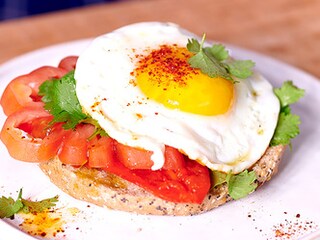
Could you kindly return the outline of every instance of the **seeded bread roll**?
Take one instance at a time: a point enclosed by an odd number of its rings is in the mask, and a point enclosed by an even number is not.
[[[223,184],[211,189],[207,196],[201,204],[177,203],[167,201],[157,197],[138,186],[123,179],[113,174],[108,173],[95,169],[89,169],[85,167],[79,168],[75,168],[63,164],[57,159],[48,162],[40,163],[40,167],[45,174],[49,177],[52,182],[65,192],[77,199],[112,209],[142,214],[163,215],[194,215],[206,212],[223,204],[233,199],[228,194],[227,185]],[[282,156],[286,146],[280,146],[282,145],[268,148],[263,156],[252,168],[256,173],[258,186],[260,186],[267,181],[276,173]]]

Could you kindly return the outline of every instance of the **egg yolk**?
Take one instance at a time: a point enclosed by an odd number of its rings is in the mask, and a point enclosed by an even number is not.
[[[147,98],[154,100],[171,109],[178,109],[182,111],[197,114],[208,116],[216,115],[226,113],[232,104],[234,92],[234,87],[232,82],[220,77],[216,77],[212,78],[202,73],[199,69],[193,68],[189,65],[188,60],[192,55],[187,49],[176,45],[163,45],[158,49],[154,50],[145,56],[140,57],[136,68],[133,73],[137,85]]]

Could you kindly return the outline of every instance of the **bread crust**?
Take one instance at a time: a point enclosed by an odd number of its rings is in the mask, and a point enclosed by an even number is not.
[[[227,185],[223,184],[211,189],[204,200],[201,204],[189,203],[176,203],[167,201],[157,197],[142,188],[115,175],[94,169],[88,169],[84,167],[80,168],[75,168],[62,164],[57,158],[48,162],[40,163],[41,170],[49,177],[52,182],[65,192],[77,199],[85,201],[102,207],[141,214],[162,215],[172,215],[177,216],[201,214],[232,200],[228,193]],[[279,145],[280,146],[269,147],[261,159],[256,162],[252,167],[256,174],[258,186],[260,186],[270,179],[276,173],[285,148],[285,146]]]

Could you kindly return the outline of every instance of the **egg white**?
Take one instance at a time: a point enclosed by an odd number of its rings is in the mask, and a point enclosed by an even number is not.
[[[192,159],[200,162],[213,170],[238,173],[254,164],[264,153],[273,135],[277,122],[279,111],[279,101],[273,93],[272,87],[266,79],[257,73],[250,77],[235,84],[235,99],[232,107],[226,114],[215,116],[203,116],[170,109],[154,101],[147,99],[138,87],[132,84],[133,76],[131,75],[137,64],[137,54],[146,55],[163,44],[174,44],[185,47],[188,39],[196,37],[192,34],[176,25],[168,23],[146,22],[127,26],[96,38],[80,56],[76,65],[75,78],[77,83],[76,92],[83,110],[91,115],[110,136],[120,142],[127,145],[153,151],[152,160],[154,161],[153,170],[160,169],[163,165],[165,144],[180,150]]]

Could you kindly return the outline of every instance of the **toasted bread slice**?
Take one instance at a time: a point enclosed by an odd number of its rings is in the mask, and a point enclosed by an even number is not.
[[[75,168],[63,164],[57,159],[48,162],[40,163],[40,167],[52,181],[56,185],[65,192],[77,199],[112,209],[142,214],[163,215],[193,215],[205,212],[217,207],[233,199],[228,194],[227,184],[223,184],[211,189],[207,196],[201,204],[187,203],[176,203],[167,201],[157,197],[142,188],[119,177],[113,174],[108,173],[95,169],[89,169],[85,167],[79,168]],[[286,146],[280,146],[282,145],[268,148],[262,157],[252,168],[256,173],[258,185],[260,186],[267,181],[276,173],[282,156]]]

